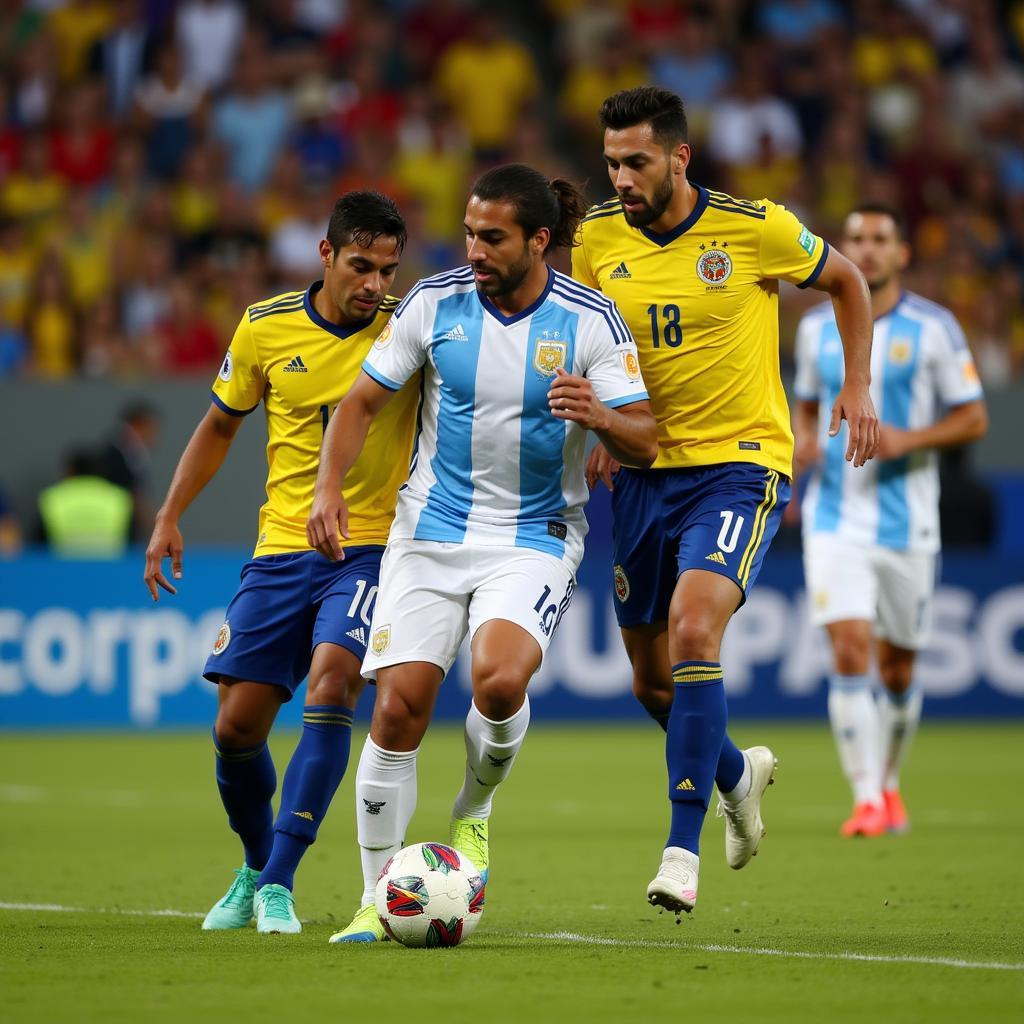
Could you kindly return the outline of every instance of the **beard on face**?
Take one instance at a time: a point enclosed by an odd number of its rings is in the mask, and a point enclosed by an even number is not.
[[[638,211],[632,213],[624,209],[624,216],[628,224],[632,227],[644,227],[656,221],[663,215],[673,196],[674,188],[671,173],[668,172],[663,180],[656,188],[650,201],[644,200],[642,208]]]
[[[524,245],[522,256],[519,260],[512,264],[504,271],[483,264],[475,268],[495,275],[490,281],[477,284],[478,289],[489,297],[506,295],[515,291],[522,283],[532,267],[533,260],[526,245]]]

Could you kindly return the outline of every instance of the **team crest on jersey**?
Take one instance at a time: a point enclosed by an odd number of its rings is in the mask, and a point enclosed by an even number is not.
[[[623,603],[629,598],[630,592],[630,585],[625,572],[621,565],[616,564],[613,569],[613,576],[615,593],[619,601]]]
[[[543,377],[554,377],[557,369],[564,366],[568,347],[567,342],[561,339],[560,331],[544,331],[541,336],[535,339],[535,344],[533,364],[538,373]]]
[[[392,323],[389,321],[374,342],[374,348],[379,349],[383,349],[388,343],[391,337],[392,331]]]
[[[230,351],[228,351],[221,366],[218,376],[225,383],[230,381],[233,371],[233,363]]]
[[[390,624],[377,628],[373,633],[371,644],[371,649],[375,655],[381,655],[387,650],[390,644],[391,636],[391,629]]]
[[[696,269],[699,277],[708,285],[723,285],[731,275],[733,267],[729,254],[722,248],[715,247],[707,249],[702,245],[703,250],[697,261]]]
[[[910,362],[912,351],[912,344],[907,338],[897,337],[890,342],[888,353],[889,362],[895,365],[905,365]]]
[[[229,623],[226,619],[220,628],[212,649],[213,655],[220,655],[229,645],[231,638],[231,632]]]
[[[627,377],[632,381],[638,381],[640,378],[640,368],[636,353],[627,351],[623,356],[623,364]]]

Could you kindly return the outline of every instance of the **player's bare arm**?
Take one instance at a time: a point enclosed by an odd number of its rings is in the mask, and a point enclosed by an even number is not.
[[[154,527],[146,552],[144,580],[155,603],[159,598],[158,586],[171,594],[176,594],[176,589],[162,573],[162,558],[171,557],[171,577],[179,581],[182,577],[183,538],[178,527],[179,518],[219,469],[242,422],[242,417],[230,415],[212,404],[198,425],[179,460],[173,478],[163,502],[156,515]]]
[[[799,399],[796,404],[793,417],[794,445],[794,476],[799,477],[819,461],[821,453],[818,441],[818,427],[819,405],[818,400],[808,399]]]
[[[832,299],[844,352],[845,368],[844,383],[832,410],[829,435],[836,436],[842,420],[846,418],[849,428],[849,439],[845,458],[859,467],[876,454],[880,434],[878,420],[870,394],[870,359],[873,322],[869,290],[864,277],[854,264],[833,247],[829,252],[825,265],[812,287],[828,293]]]
[[[549,405],[554,416],[559,419],[572,421],[597,434],[607,449],[621,463],[642,468],[650,467],[657,455],[657,426],[650,409],[650,403],[645,400],[630,404],[619,409],[611,409],[598,399],[589,380],[558,367],[555,380],[548,393]]]
[[[331,418],[323,439],[313,502],[306,530],[309,545],[334,562],[345,558],[340,538],[348,538],[348,510],[342,491],[346,475],[359,456],[374,418],[387,404],[395,393],[376,382],[364,372],[359,377]]]
[[[888,460],[900,458],[919,450],[949,447],[968,443],[978,440],[986,434],[988,427],[987,406],[982,398],[955,407],[942,419],[928,426],[915,429],[902,429],[882,423],[878,455],[879,459]]]

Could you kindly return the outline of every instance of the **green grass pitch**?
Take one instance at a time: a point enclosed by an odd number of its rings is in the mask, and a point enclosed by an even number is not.
[[[484,1024],[611,1021],[888,1022],[1024,1021],[1024,803],[1021,799],[1024,730],[1018,725],[960,726],[925,722],[903,781],[914,830],[908,836],[844,842],[836,832],[849,802],[826,727],[736,723],[737,742],[769,742],[781,762],[763,809],[768,831],[758,857],[739,873],[724,865],[722,823],[711,815],[705,830],[698,907],[681,925],[647,907],[643,892],[658,863],[667,823],[660,736],[655,727],[534,727],[510,779],[498,795],[491,827],[492,875],[484,917],[473,939],[456,950],[415,951],[395,946],[329,947],[326,938],[349,919],[359,892],[350,773],[297,879],[297,909],[306,926],[299,937],[200,932],[199,918],[226,888],[242,856],[224,821],[212,777],[212,752],[207,735],[4,735],[0,740],[0,1020],[129,1022],[450,1020]],[[460,729],[436,728],[429,735],[420,756],[420,802],[408,840],[443,839],[463,760]],[[285,731],[272,740],[280,774],[296,736]]]

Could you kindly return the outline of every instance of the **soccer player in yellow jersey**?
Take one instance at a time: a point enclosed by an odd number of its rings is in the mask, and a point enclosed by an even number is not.
[[[677,913],[693,910],[698,888],[699,840],[714,781],[726,820],[726,858],[732,868],[742,868],[756,851],[763,831],[759,804],[777,763],[767,746],[740,751],[729,738],[720,649],[724,629],[752,586],[789,496],[793,442],[778,356],[778,281],[826,290],[832,295],[845,356],[845,383],[832,410],[831,433],[836,435],[842,417],[850,424],[846,458],[861,466],[878,445],[878,424],[868,391],[871,314],[867,289],[858,270],[782,207],[765,200],[745,202],[687,181],[689,155],[685,112],[680,97],[659,88],[644,87],[616,93],[603,103],[604,156],[616,197],[593,208],[581,225],[581,245],[573,250],[573,275],[614,299],[638,344],[641,365],[659,431],[659,453],[651,470],[623,469],[598,445],[587,466],[591,487],[599,477],[613,490],[614,576],[619,624],[634,671],[634,695],[665,729],[672,825],[660,869],[648,888],[649,902]]]
[[[296,866],[315,836],[347,766],[353,712],[364,682],[360,674],[378,581],[379,566],[396,505],[398,488],[407,478],[418,402],[417,385],[404,388],[374,423],[361,456],[345,480],[344,497],[351,511],[342,560],[330,562],[309,548],[304,527],[312,504],[321,441],[330,415],[359,376],[363,360],[398,303],[387,295],[407,237],[404,221],[392,200],[376,192],[356,191],[338,199],[319,250],[324,273],[308,290],[284,294],[246,309],[213,387],[212,404],[184,451],[158,516],[146,554],[145,581],[155,602],[159,586],[173,595],[177,590],[162,573],[162,558],[170,556],[173,580],[182,579],[180,516],[220,467],[243,418],[263,401],[269,434],[267,500],[261,510],[254,557],[246,565],[203,674],[218,686],[219,705],[214,731],[217,783],[230,825],[242,841],[246,859],[228,893],[208,912],[203,929],[244,928],[255,914],[259,932],[300,932],[292,893]],[[270,807],[277,780],[266,740],[277,713],[308,673],[302,735],[285,774],[276,825]]]

